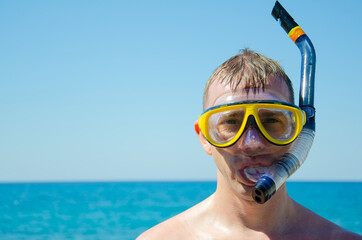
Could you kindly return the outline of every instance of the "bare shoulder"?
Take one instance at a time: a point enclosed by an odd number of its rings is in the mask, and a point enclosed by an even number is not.
[[[136,240],[149,240],[158,239],[156,240],[165,239],[171,240],[184,239],[193,239],[197,234],[195,231],[195,222],[197,222],[200,216],[205,210],[205,206],[208,201],[208,198],[202,202],[171,218],[157,225],[143,233]]]
[[[184,238],[183,234],[185,231],[185,227],[186,229],[185,222],[181,219],[183,219],[182,214],[180,214],[161,223],[153,227],[140,235],[137,239],[138,240],[143,240],[164,239],[182,239]]]
[[[361,240],[362,238],[362,236],[356,233],[354,233],[342,228],[342,230],[336,231],[331,234],[331,238],[329,239],[338,240]]]
[[[328,220],[324,218],[310,210],[298,204],[300,213],[300,218],[298,218],[298,222],[295,224],[299,224],[299,227],[297,227],[299,234],[299,236],[305,236],[301,239],[320,239],[343,240],[362,240],[362,236],[347,230]]]

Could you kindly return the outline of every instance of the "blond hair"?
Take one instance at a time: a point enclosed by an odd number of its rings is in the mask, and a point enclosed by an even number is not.
[[[204,109],[207,100],[209,87],[216,79],[220,83],[229,84],[232,90],[234,90],[239,87],[246,88],[259,88],[264,89],[268,77],[272,76],[281,78],[285,81],[288,87],[289,91],[290,102],[294,104],[294,93],[291,81],[279,64],[275,60],[268,58],[263,55],[248,49],[244,49],[242,53],[230,58],[216,69],[210,77],[207,82],[204,89],[203,101]]]

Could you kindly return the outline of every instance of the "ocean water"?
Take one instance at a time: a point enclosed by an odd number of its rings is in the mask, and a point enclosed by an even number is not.
[[[214,192],[216,188],[216,182],[110,182],[106,183],[40,183],[0,184],[0,240],[26,239],[28,240],[51,239],[135,239],[140,233],[162,221],[183,211],[201,201]],[[288,182],[287,187],[291,196],[298,202],[333,222],[349,230],[362,234],[362,186],[362,182],[334,182]]]

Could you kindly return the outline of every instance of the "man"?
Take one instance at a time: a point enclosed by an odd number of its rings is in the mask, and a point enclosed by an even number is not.
[[[271,239],[345,239],[362,239],[359,235],[350,232],[321,217],[300,205],[290,198],[284,184],[266,204],[258,204],[252,198],[251,190],[258,178],[291,147],[288,141],[292,141],[299,132],[298,127],[303,125],[303,115],[301,110],[293,105],[294,97],[291,82],[277,62],[253,51],[244,50],[242,54],[232,57],[220,66],[212,75],[206,85],[204,92],[204,112],[195,124],[195,130],[203,148],[207,154],[212,155],[217,167],[217,188],[214,194],[199,204],[143,233],[138,239]]]

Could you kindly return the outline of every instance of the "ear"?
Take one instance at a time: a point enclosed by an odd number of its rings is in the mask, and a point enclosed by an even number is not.
[[[200,130],[197,119],[194,124],[194,127],[195,131],[198,136],[200,142],[205,151],[208,155],[212,155],[211,146],[210,144],[205,138]]]

